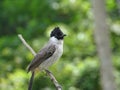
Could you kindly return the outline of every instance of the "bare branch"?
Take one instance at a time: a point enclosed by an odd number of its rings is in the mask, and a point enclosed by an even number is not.
[[[53,82],[57,90],[62,90],[61,84],[60,86],[59,84],[53,75],[49,70],[45,70],[48,75],[48,77],[49,75],[52,82]]]
[[[50,78],[56,88],[56,90],[62,90],[61,85],[59,85],[59,84],[54,76],[49,70],[45,70],[45,71]],[[18,35],[19,38],[26,47],[27,48],[28,48],[35,57],[36,53],[25,40],[22,36],[23,35],[19,34]]]
[[[34,56],[36,55],[35,51],[31,48],[29,44],[25,41],[21,34],[18,34],[18,36],[19,38],[26,47],[27,48],[29,49]]]

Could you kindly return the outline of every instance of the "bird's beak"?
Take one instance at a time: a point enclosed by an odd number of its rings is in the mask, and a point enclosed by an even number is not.
[[[63,33],[63,37],[68,35],[64,34]]]

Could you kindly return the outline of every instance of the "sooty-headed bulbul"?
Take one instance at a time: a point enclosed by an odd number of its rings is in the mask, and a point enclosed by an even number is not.
[[[62,56],[63,50],[63,40],[66,35],[67,34],[65,34],[61,31],[59,27],[55,27],[53,30],[52,32],[51,30],[50,38],[48,42],[37,54],[28,66],[27,70],[28,70],[29,73],[31,70],[32,74],[29,84],[28,90],[32,90],[32,84],[34,77],[34,73],[37,68],[41,71],[42,70],[47,70],[49,66],[50,66]]]

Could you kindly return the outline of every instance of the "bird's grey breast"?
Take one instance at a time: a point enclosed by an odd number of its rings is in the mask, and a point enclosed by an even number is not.
[[[56,49],[55,50],[54,54],[46,60],[45,61],[41,63],[39,67],[41,68],[39,69],[46,69],[54,63],[56,62],[54,61],[56,61],[62,56],[63,50],[63,44],[54,44]]]

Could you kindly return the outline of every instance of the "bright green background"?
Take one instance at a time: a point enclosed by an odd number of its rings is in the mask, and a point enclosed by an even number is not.
[[[31,75],[26,72],[26,68],[27,66],[33,58],[33,56],[29,50],[23,45],[17,36],[18,34],[22,34],[25,39],[37,53],[41,47],[48,41],[50,32],[54,27],[59,26],[62,30],[62,31],[68,35],[64,41],[64,53],[61,59],[54,65],[50,69],[53,73],[63,88],[63,90],[100,90],[99,69],[100,64],[97,55],[96,47],[93,36],[94,24],[93,16],[92,7],[90,0],[1,0],[0,3],[0,90],[27,90],[28,85],[28,81]],[[118,13],[118,9],[116,0],[106,0],[106,10],[108,14],[107,21],[109,25],[111,44],[113,64],[115,68],[114,74],[116,78],[116,82],[118,86],[118,90],[120,90],[120,51],[120,14]],[[36,74],[33,87],[33,90],[55,90],[54,86],[51,82],[48,76],[43,72]]]

